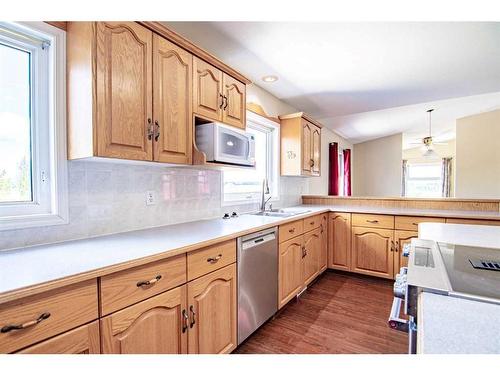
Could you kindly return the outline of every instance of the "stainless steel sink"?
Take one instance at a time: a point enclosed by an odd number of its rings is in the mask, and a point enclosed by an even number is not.
[[[276,210],[266,211],[254,213],[251,215],[261,216],[278,217],[282,217],[284,218],[298,215],[310,212],[310,210],[292,211],[288,211],[280,209],[281,210]]]

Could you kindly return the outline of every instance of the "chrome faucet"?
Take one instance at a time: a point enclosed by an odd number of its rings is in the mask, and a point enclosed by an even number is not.
[[[264,177],[262,187],[261,202],[261,206],[260,208],[262,213],[263,211],[264,213],[266,204],[272,197],[271,195],[269,198],[265,199],[265,194],[270,194],[270,188],[269,190],[268,182],[266,178],[265,179]]]

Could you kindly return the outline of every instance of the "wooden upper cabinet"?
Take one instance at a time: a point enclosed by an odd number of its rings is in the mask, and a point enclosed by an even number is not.
[[[96,76],[97,116],[97,156],[139,160],[152,160],[152,144],[147,135],[152,118],[152,32],[134,22],[97,22]]]
[[[19,354],[100,354],[99,322],[95,321],[52,338],[17,352]]]
[[[154,104],[153,108],[154,130],[154,161],[182,164],[191,164],[192,158],[192,138],[193,134],[192,117],[192,55],[183,49],[155,34],[153,38],[153,92]]]
[[[185,285],[151,298],[114,313],[101,319],[101,334],[102,352],[106,354],[182,354],[187,353],[187,346],[186,291]]]
[[[311,174],[315,176],[320,176],[321,170],[321,130],[318,126],[314,126],[312,131],[311,148],[311,153],[312,165]]]
[[[352,238],[351,242],[352,246],[352,271],[386,278],[393,278],[394,247],[393,238],[393,230],[374,228],[352,227]]]
[[[351,270],[351,213],[329,213],[329,226],[328,233],[329,237],[328,258],[329,267],[335,269],[343,270],[347,271]]]
[[[320,176],[321,172],[321,124],[315,121],[302,112],[289,115],[280,116],[281,128],[281,175],[288,176]]]
[[[302,143],[301,141],[302,149],[302,165],[301,163],[302,170],[302,174],[307,175],[312,175],[312,140],[313,128],[315,126],[304,120],[303,119],[302,126]]]
[[[223,93],[223,73],[218,69],[198,58],[194,56],[193,61],[193,112],[200,115],[216,121],[222,121],[222,116],[224,104]]]
[[[278,303],[279,309],[283,306],[295,296],[302,288],[302,267],[303,245],[303,236],[301,235],[279,244],[279,259],[278,257],[279,272],[278,277],[279,281],[279,299]]]
[[[189,343],[189,353],[198,354],[216,354],[229,353],[237,347],[237,306],[236,283],[236,265],[232,264],[194,280],[188,283]]]
[[[222,121],[227,124],[244,129],[246,128],[246,85],[224,73],[223,78],[223,93],[224,97],[223,116]]]
[[[322,229],[318,228],[314,230],[304,234],[304,246],[302,258],[302,272],[303,284],[307,285],[310,283],[318,276],[320,267],[320,255],[322,238],[321,234],[321,230]]]

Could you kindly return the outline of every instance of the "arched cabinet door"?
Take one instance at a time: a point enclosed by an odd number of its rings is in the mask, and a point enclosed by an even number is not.
[[[223,122],[239,128],[246,129],[246,89],[244,84],[224,73],[223,80],[223,93],[225,102],[223,108]]]
[[[139,160],[152,160],[152,142],[148,138],[148,131],[152,117],[152,32],[134,22],[98,22],[96,34],[97,39],[96,60],[96,82],[97,156]]]
[[[153,297],[112,314],[101,319],[101,340],[102,352],[107,354],[187,354],[187,339],[186,298],[186,286],[182,286]]]
[[[329,268],[350,271],[351,269],[351,213],[333,212],[329,214],[329,225],[328,234],[329,238],[328,249],[328,258]]]
[[[278,304],[280,309],[283,306],[300,292],[303,286],[302,270],[303,246],[304,244],[302,235],[283,242],[279,246],[279,257],[278,262],[279,268],[278,275],[279,283],[278,287],[279,293],[279,299]]]
[[[321,172],[321,128],[314,126],[312,130],[311,146],[311,150],[312,156],[311,155],[312,163],[312,167],[311,171],[312,175],[316,176],[320,176]]]
[[[304,120],[302,120],[302,140],[301,144],[302,150],[301,149],[302,155],[302,175],[311,175],[313,166],[312,151],[312,144],[313,128],[315,126]]]
[[[316,228],[315,230],[308,232],[304,234],[304,253],[302,261],[302,266],[303,282],[306,286],[310,283],[318,276],[320,267],[320,254],[322,237],[321,236],[321,228]]]
[[[154,140],[153,144],[154,152],[154,160],[162,162],[181,164],[191,164],[192,150],[192,55],[186,51],[163,38],[155,34],[153,38],[153,66],[154,74],[153,89],[154,111],[153,115],[154,123]]]
[[[223,73],[215,67],[196,57],[193,57],[193,112],[200,115],[217,121],[221,121],[224,104],[222,88]]]
[[[352,271],[360,273],[392,279],[393,277],[394,246],[393,235],[394,231],[385,229],[374,228],[352,227]]]
[[[189,341],[189,353],[198,354],[218,354],[229,353],[237,347],[237,324],[236,265],[232,264],[194,280],[188,283]]]

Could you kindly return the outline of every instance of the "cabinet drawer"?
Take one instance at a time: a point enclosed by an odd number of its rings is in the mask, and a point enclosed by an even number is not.
[[[306,232],[315,229],[319,227],[321,223],[321,215],[315,215],[317,216],[313,216],[303,219],[303,231]]]
[[[100,281],[101,315],[105,315],[165,291],[173,288],[186,282],[186,256],[184,254],[174,257],[125,270],[101,277]]]
[[[189,253],[187,257],[188,280],[192,280],[230,264],[236,262],[236,240],[230,240],[215,245],[204,248],[200,250]]]
[[[395,229],[405,230],[418,231],[418,224],[425,222],[442,223],[446,222],[444,218],[428,217],[421,217],[399,216],[395,216]]]
[[[369,214],[352,214],[352,225],[355,226],[377,228],[394,229],[394,216],[387,215]]]
[[[97,285],[96,279],[87,281],[13,301],[0,306],[0,353],[9,353],[28,346],[76,327],[98,318]],[[15,326],[24,328],[15,330]]]
[[[304,231],[303,224],[303,220],[298,220],[293,222],[282,225],[279,226],[279,242],[281,243],[286,241],[296,236],[301,235]]]

